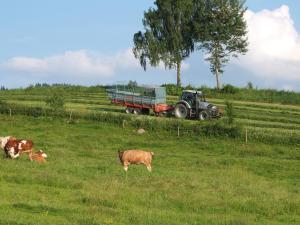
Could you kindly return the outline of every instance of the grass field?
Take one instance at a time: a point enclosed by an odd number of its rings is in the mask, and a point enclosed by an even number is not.
[[[182,135],[178,138],[176,133],[162,130],[149,130],[143,135],[137,135],[136,129],[128,125],[124,128],[118,123],[92,121],[81,118],[72,123],[68,123],[67,119],[47,117],[28,117],[16,114],[12,107],[12,116],[0,115],[1,135],[10,135],[35,141],[35,148],[44,150],[49,156],[47,165],[32,164],[25,155],[15,161],[0,157],[0,225],[61,225],[100,225],[104,224],[129,225],[197,225],[300,224],[300,145],[299,141],[300,129],[300,104],[289,105],[277,103],[256,102],[243,100],[233,100],[236,121],[249,131],[249,141],[246,145],[242,137],[237,139],[221,137],[217,138],[193,135]],[[64,91],[67,111],[78,113],[112,112],[115,116],[124,115],[124,108],[110,104],[103,89],[96,89],[90,92],[75,90]],[[44,100],[52,91],[46,89],[0,91],[0,101],[21,106],[47,108]],[[155,152],[153,173],[149,174],[145,166],[130,166],[127,176],[118,160],[116,151],[132,148],[150,150]],[[223,98],[210,98],[209,100],[222,108],[226,104]],[[172,118],[152,118],[159,124],[166,121],[178,121]],[[168,96],[168,103],[175,103],[179,97]],[[189,124],[200,125],[200,121],[185,121]]]
[[[300,104],[289,105],[285,104],[275,103],[255,102],[251,101],[231,100],[235,109],[236,121],[238,122],[248,129],[249,135],[249,140],[266,136],[266,140],[270,141],[270,135],[280,142],[283,138],[300,137]],[[103,111],[109,112],[124,113],[124,108],[119,106],[113,105],[109,102],[103,89],[99,89],[96,91],[91,92],[75,91],[64,91],[64,95],[66,100],[66,110],[75,112],[88,113]],[[44,99],[52,91],[46,88],[44,89],[1,91],[0,96],[0,100],[20,105],[46,107]],[[224,108],[225,104],[225,100],[221,98],[209,98],[208,100],[217,105]],[[179,98],[176,96],[168,96],[167,100],[169,104],[175,103]]]
[[[124,129],[112,125],[81,120],[76,124],[68,124],[63,119],[37,118],[18,116],[9,117],[1,115],[1,134],[8,134],[35,140],[36,149],[44,149],[49,156],[47,165],[40,165],[30,162],[24,154],[19,160],[0,159],[0,224],[14,225],[49,224],[91,225],[102,224],[172,225],[209,224],[214,225],[229,224],[233,225],[250,224],[300,224],[300,218],[300,162],[300,149],[295,146],[287,146],[275,144],[250,143],[246,145],[238,140],[215,139],[194,137],[185,139],[174,136],[169,136],[165,133],[148,132],[144,135],[136,136],[136,131],[131,128]],[[149,174],[144,166],[130,166],[127,177],[117,158],[116,150],[138,148],[154,151],[153,173]]]

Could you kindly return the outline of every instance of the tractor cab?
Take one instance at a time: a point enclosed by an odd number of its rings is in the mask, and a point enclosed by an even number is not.
[[[179,100],[182,101],[182,100],[188,102],[190,106],[198,107],[196,106],[199,105],[199,102],[206,102],[205,95],[200,91],[188,90],[184,90]]]

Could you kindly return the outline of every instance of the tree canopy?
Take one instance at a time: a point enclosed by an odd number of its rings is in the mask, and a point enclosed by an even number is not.
[[[193,21],[195,42],[198,42],[198,48],[202,49],[207,52],[208,57],[205,59],[210,62],[210,71],[216,76],[217,88],[220,89],[219,75],[224,72],[222,68],[228,63],[231,57],[238,57],[238,54],[246,54],[248,45],[247,36],[247,26],[244,18],[244,14],[246,10],[244,6],[244,2],[239,0],[206,0],[204,6],[204,10],[197,11]],[[195,0],[199,2],[203,0]]]
[[[150,8],[144,15],[143,23],[145,32],[140,31],[134,34],[134,46],[133,50],[135,57],[139,59],[145,71],[148,63],[152,66],[158,66],[160,62],[163,62],[166,68],[170,69],[177,68],[177,86],[181,86],[181,64],[184,59],[188,57],[193,50],[193,42],[191,32],[191,18],[192,14],[193,0],[156,0],[155,2],[156,8]]]
[[[246,10],[244,6],[244,2],[240,0],[155,0],[155,8],[151,8],[144,13],[143,23],[144,27],[144,32],[140,31],[134,34],[134,46],[133,50],[135,57],[139,59],[141,66],[146,70],[148,63],[152,66],[158,66],[162,61],[167,69],[177,68],[177,87],[181,87],[181,65],[183,60],[190,56],[195,48],[204,50],[208,56],[206,60],[210,62],[210,68],[212,72],[216,77],[217,83],[217,88],[220,88],[219,75],[224,72],[222,68],[229,62],[231,57],[236,57],[240,54],[245,54],[247,51],[247,38],[246,23],[243,17]]]

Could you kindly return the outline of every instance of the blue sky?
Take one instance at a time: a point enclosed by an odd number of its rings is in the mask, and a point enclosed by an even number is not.
[[[142,22],[143,12],[153,5],[153,1],[143,0],[118,1],[80,0],[53,0],[49,1],[33,0],[12,0],[8,1],[0,0],[0,84],[9,87],[23,87],[37,82],[58,83],[68,83],[89,85],[113,83],[119,81],[137,80],[139,83],[148,84],[176,83],[176,71],[167,71],[162,67],[154,69],[150,68],[145,73],[131,55],[132,35],[142,28]],[[239,60],[234,60],[226,67],[221,79],[223,83],[229,83],[244,87],[249,80],[257,87],[283,89],[300,91],[300,0],[249,0],[245,3],[249,10],[247,20],[249,24],[251,44],[249,54]],[[185,63],[183,70],[182,79],[184,84],[215,86],[215,80],[211,73],[202,53],[196,51]]]

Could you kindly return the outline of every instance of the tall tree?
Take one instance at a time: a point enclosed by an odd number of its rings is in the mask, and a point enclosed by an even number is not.
[[[156,7],[151,9],[144,13],[143,23],[145,32],[140,31],[134,34],[134,46],[133,50],[135,57],[139,59],[142,67],[146,70],[148,63],[152,66],[158,66],[160,62],[163,62],[166,68],[171,69],[177,69],[177,88],[181,87],[181,71],[182,61],[190,55],[194,48],[191,32],[191,23],[193,4],[193,0],[156,0],[155,3]]]
[[[238,54],[246,54],[248,45],[247,36],[247,26],[244,18],[244,14],[246,10],[244,6],[244,1],[238,0],[193,0],[200,5],[204,4],[204,8],[195,11],[193,26],[193,35],[198,45],[198,47],[205,50],[208,56],[206,60],[210,62],[210,70],[215,75],[217,84],[217,89],[220,90],[220,75],[224,72],[223,67],[229,62],[232,57],[238,57]]]

